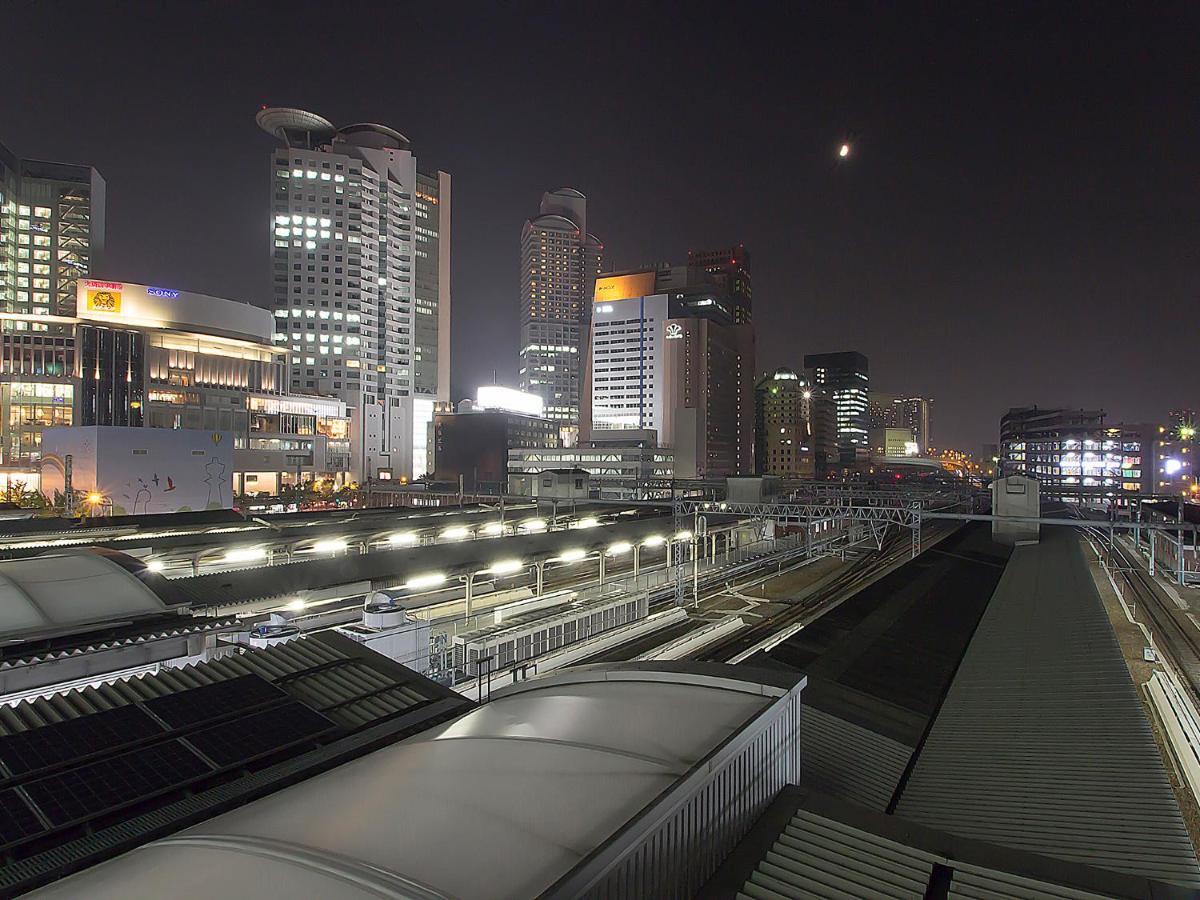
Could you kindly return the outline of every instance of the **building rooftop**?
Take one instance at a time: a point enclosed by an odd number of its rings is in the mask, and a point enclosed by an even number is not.
[[[724,900],[735,897],[786,900],[814,897],[1028,897],[1088,900],[1103,898],[1183,898],[1191,892],[1158,881],[1110,872],[947,834],[837,800],[808,788],[785,788],[702,891],[696,900]]]
[[[0,847],[8,858],[0,870],[0,895],[24,891],[171,833],[452,717],[473,706],[471,702],[343,636],[329,632],[263,649],[232,653],[212,661],[0,708]],[[191,874],[207,881],[213,872]],[[162,895],[135,891],[128,896]]]
[[[992,542],[985,526],[967,526],[838,606],[748,665],[784,667],[808,675],[801,731],[804,766],[801,786],[844,802],[955,835],[1104,870],[1200,887],[1200,868],[1150,728],[1075,535],[1069,528],[1043,528],[1041,544],[1008,550]]]
[[[1066,528],[1043,528],[1040,544],[1017,547],[961,663],[896,808],[896,814],[944,831],[1082,863],[1200,887],[1200,868],[1147,717],[1086,564],[1078,538]]]
[[[129,569],[137,562],[116,552],[82,550],[0,562],[0,644],[48,638],[60,634],[87,630],[89,626],[103,625],[107,627],[171,613],[175,610]]]
[[[243,894],[250,885],[271,884],[271,894],[297,896],[485,898],[577,895],[576,885],[599,876],[598,854],[620,850],[622,831],[672,810],[672,790],[707,775],[722,751],[736,748],[734,738],[780,703],[797,703],[802,680],[702,664],[643,663],[583,668],[531,681],[494,693],[491,702],[460,717],[50,886],[44,896],[132,897],[205,897]]]

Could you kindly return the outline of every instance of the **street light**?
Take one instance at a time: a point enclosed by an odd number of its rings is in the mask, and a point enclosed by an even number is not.
[[[415,544],[418,539],[418,535],[414,532],[395,533],[388,538],[388,542],[394,546],[409,546]]]
[[[408,579],[404,584],[404,587],[409,590],[420,590],[441,585],[446,581],[446,575],[443,573],[428,573]]]
[[[538,532],[546,530],[547,524],[544,519],[531,519],[521,523],[519,527],[523,530],[529,532]]]
[[[520,571],[525,567],[522,561],[518,559],[510,559],[496,562],[486,570],[488,574],[497,575],[511,574]]]
[[[443,530],[441,534],[442,538],[448,540],[459,540],[469,535],[469,529],[464,526],[455,526]]]
[[[586,549],[578,548],[571,548],[560,553],[555,559],[555,561],[564,562],[575,562],[584,559],[587,555]]]
[[[348,543],[343,539],[328,539],[317,542],[313,546],[313,551],[317,553],[336,553],[346,549]]]
[[[573,527],[580,529],[596,527],[600,524],[596,517],[586,517],[575,522]]]
[[[151,560],[146,563],[146,567],[149,571],[157,573],[161,572],[164,568],[164,563],[160,560],[154,559],[156,560]]]
[[[490,535],[498,535],[504,533],[504,524],[500,522],[493,522],[483,525],[481,529],[480,529],[482,533]]]
[[[224,560],[229,563],[244,562],[261,559],[266,556],[266,550],[261,547],[249,547],[230,550],[225,555]]]
[[[619,555],[628,552],[632,549],[631,543],[624,541],[620,541],[609,546],[607,551],[609,555]]]

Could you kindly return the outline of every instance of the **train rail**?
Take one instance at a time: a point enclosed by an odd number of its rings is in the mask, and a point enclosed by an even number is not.
[[[864,562],[836,574],[810,596],[706,648],[694,658],[700,661],[725,662],[739,662],[754,655],[756,646],[769,644],[771,637],[818,616],[890,571],[898,560],[911,554],[912,543],[907,528],[889,533],[880,549],[872,551]],[[921,548],[922,552],[961,526],[952,522],[929,527],[922,536]]]

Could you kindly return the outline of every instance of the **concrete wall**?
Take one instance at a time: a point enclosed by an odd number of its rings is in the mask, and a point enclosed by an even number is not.
[[[992,485],[993,514],[999,516],[1012,516],[1035,517],[1040,516],[1039,481],[1019,474],[995,480]],[[1029,541],[1038,542],[1040,535],[1039,526],[1035,523],[1017,523],[993,521],[992,536],[996,542],[1010,544]]]
[[[71,454],[74,490],[85,493],[98,492],[105,498],[101,512],[117,515],[156,514],[232,507],[233,446],[235,437],[231,432],[127,427],[86,426],[45,429],[42,439],[42,492],[51,498],[63,489],[63,459]]]

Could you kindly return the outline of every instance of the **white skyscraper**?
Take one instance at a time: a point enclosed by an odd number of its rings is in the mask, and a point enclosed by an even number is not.
[[[281,141],[271,159],[271,218],[275,341],[291,350],[290,390],[339,397],[347,402],[352,418],[351,468],[357,477],[414,478],[425,474],[427,434],[435,400],[449,400],[450,234],[450,175],[444,172],[420,173],[408,139],[387,126],[365,123],[338,128],[318,115],[297,109],[265,108],[257,114],[258,125]]]
[[[562,423],[566,440],[579,426],[583,360],[587,348],[589,311],[603,248],[598,239],[587,231],[585,195],[571,188],[562,188],[543,194],[538,216],[524,223],[521,245],[521,273],[519,377],[521,390],[542,396],[547,417]]]

